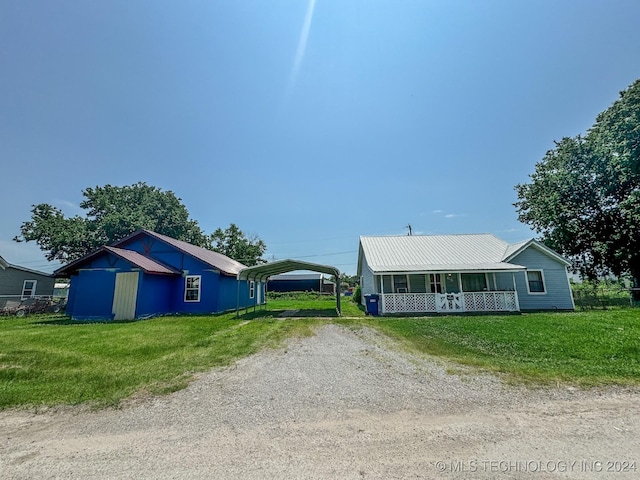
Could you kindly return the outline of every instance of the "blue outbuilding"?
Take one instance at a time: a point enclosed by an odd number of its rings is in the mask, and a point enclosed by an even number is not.
[[[54,274],[56,278],[65,277],[71,279],[66,313],[76,320],[129,320],[169,314],[200,314],[224,312],[238,307],[245,308],[264,303],[264,283],[237,279],[237,274],[246,266],[224,255],[148,230],[139,230],[124,239],[104,247],[57,270]]]

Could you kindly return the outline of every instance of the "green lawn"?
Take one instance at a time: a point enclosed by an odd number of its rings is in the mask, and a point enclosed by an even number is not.
[[[163,393],[184,388],[194,372],[204,371],[214,366],[224,365],[266,347],[279,345],[282,339],[290,335],[311,335],[307,322],[286,322],[275,320],[249,321],[235,318],[234,313],[217,316],[196,316],[162,317],[144,321],[121,323],[70,323],[66,317],[53,317],[33,316],[20,319],[13,317],[0,319],[0,409],[11,406],[92,403],[98,406],[117,405],[120,400],[138,392]]]
[[[375,319],[370,322],[384,332],[400,340],[410,348],[460,363],[509,374],[515,379],[545,383],[556,382],[567,382],[586,386],[610,384],[640,384],[640,309],[630,309],[567,313],[527,313],[519,315],[455,316],[423,318],[416,319],[406,318]]]
[[[0,318],[0,407],[90,403],[96,406],[116,405],[124,398],[141,393],[159,394],[174,391],[187,385],[193,374],[223,365],[263,349],[281,345],[283,340],[294,335],[311,335],[315,326],[331,322],[354,326],[365,325],[376,328],[400,340],[400,344],[412,349],[458,362],[508,374],[516,380],[546,383],[559,381],[583,385],[640,384],[640,309],[630,309],[568,313],[548,313],[483,316],[452,316],[417,318],[365,318],[362,309],[343,297],[343,318],[337,319],[335,313],[335,299],[305,297],[270,299],[268,309],[246,312],[236,318],[235,313],[213,316],[178,316],[123,323],[72,323],[65,317],[30,316],[25,318],[5,317]],[[287,317],[310,317],[305,319],[286,320]]]
[[[267,306],[266,310],[257,309],[255,313],[250,309],[244,316],[244,318],[271,318],[278,317],[282,318],[293,317],[326,318],[337,317],[335,297],[310,293],[277,294],[269,293],[267,299]],[[350,297],[341,297],[341,313],[343,317],[365,317],[364,308],[355,304]]]

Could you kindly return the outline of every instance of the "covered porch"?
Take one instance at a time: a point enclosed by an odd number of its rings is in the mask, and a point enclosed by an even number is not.
[[[413,313],[452,313],[475,312],[516,312],[520,310],[515,279],[515,270],[507,271],[464,271],[380,274],[374,275],[375,290],[380,297],[379,304],[380,314]]]

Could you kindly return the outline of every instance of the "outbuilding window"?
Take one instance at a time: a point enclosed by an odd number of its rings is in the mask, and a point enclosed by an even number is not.
[[[189,275],[185,277],[185,302],[199,302],[201,293],[201,275]]]
[[[249,295],[251,299],[253,299],[255,294],[255,283],[254,281],[250,281],[249,288]]]
[[[37,280],[25,280],[23,284],[22,294],[22,298],[27,298],[35,296]]]
[[[542,270],[529,270],[526,272],[527,276],[527,281],[529,293],[533,293],[542,294],[546,293],[543,274]]]

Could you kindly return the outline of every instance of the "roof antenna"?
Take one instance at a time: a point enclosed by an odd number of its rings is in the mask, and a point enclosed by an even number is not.
[[[405,228],[408,228],[408,236],[412,236],[412,227],[409,223]]]

